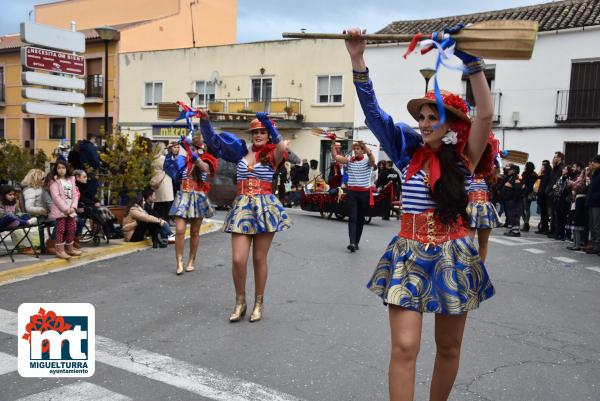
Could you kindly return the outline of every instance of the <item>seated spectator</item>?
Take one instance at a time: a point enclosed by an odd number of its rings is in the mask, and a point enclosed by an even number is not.
[[[156,205],[156,192],[152,188],[148,187],[142,193],[144,200],[144,208],[148,214],[162,219],[162,217],[155,207]],[[175,237],[171,229],[169,224],[161,226],[159,234],[162,240],[167,240],[172,243],[176,242],[175,241]]]
[[[79,216],[85,219],[90,218],[101,225],[106,236],[111,238],[114,231],[113,223],[116,219],[115,217],[108,208],[102,206],[99,201],[95,196],[95,192],[88,182],[87,172],[81,170],[75,170],[74,175],[76,179],[76,184],[80,194],[79,207],[77,211]]]
[[[0,230],[5,229],[13,229],[22,226],[37,225],[37,219],[30,216],[30,215],[22,213],[16,198],[15,189],[10,185],[3,185],[0,189]]]
[[[125,241],[134,242],[143,241],[148,233],[150,234],[154,248],[163,248],[167,247],[167,241],[162,240],[159,235],[161,227],[168,226],[167,222],[161,218],[150,215],[145,209],[146,203],[143,196],[139,195],[129,202],[127,214],[123,220],[123,233]]]
[[[48,220],[49,209],[46,209],[42,200],[43,187],[45,175],[43,171],[38,169],[31,169],[29,171],[21,182],[21,186],[23,189],[22,193],[24,202],[25,212],[30,215],[38,218],[38,221],[43,222]]]
[[[323,177],[320,176],[316,178],[316,181],[314,187],[314,191],[317,192],[328,192],[330,187],[329,186],[326,182]],[[313,184],[308,184],[311,185]]]

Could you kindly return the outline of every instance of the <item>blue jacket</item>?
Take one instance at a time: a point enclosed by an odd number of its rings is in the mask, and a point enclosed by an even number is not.
[[[360,104],[366,119],[366,124],[379,141],[384,151],[399,169],[406,167],[409,163],[415,150],[423,144],[421,135],[405,123],[399,123],[395,124],[391,116],[382,110],[378,104],[373,87],[372,81],[368,77],[367,73],[354,72],[354,82]]]
[[[175,156],[168,154],[165,158],[163,169],[167,175],[171,178],[177,187],[181,182],[183,172],[186,167],[186,159],[183,155],[179,155]]]
[[[99,153],[97,147],[93,143],[88,140],[82,140],[79,144],[79,161],[82,166],[88,165],[96,170],[100,168],[100,160]]]

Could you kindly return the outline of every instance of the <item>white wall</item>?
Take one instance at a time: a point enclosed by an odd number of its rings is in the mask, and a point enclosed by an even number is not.
[[[550,159],[556,150],[564,151],[564,142],[577,142],[600,141],[600,123],[596,129],[571,128],[554,122],[556,108],[557,90],[569,89],[572,60],[600,59],[600,29],[587,29],[583,31],[562,31],[558,33],[543,33],[539,35],[532,58],[526,61],[486,60],[487,65],[495,65],[495,76],[494,91],[502,92],[500,111],[500,124],[493,126],[493,131],[500,140],[504,139],[504,148],[524,151],[530,153],[530,160],[539,166],[543,159]],[[365,56],[380,106],[397,121],[403,121],[412,126],[418,125],[406,110],[406,105],[409,100],[423,95],[425,83],[418,69],[435,67],[435,52],[422,56],[416,52],[405,59],[401,58],[407,47],[403,45],[368,46]],[[458,94],[464,93],[460,72],[441,68],[439,79],[440,87]],[[368,142],[376,140],[365,127],[364,116],[356,98],[355,117],[355,136]],[[521,130],[516,131],[502,128],[513,127],[512,114],[516,110],[521,115],[517,125]],[[429,89],[434,87],[430,80]],[[457,58],[452,64],[459,63]]]

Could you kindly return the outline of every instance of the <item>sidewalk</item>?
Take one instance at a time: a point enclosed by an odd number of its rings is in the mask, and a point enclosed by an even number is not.
[[[48,273],[72,268],[84,265],[93,261],[108,259],[127,254],[144,250],[151,248],[152,244],[150,238],[145,241],[132,243],[123,241],[123,239],[113,240],[107,245],[103,242],[97,247],[86,244],[82,244],[81,251],[84,253],[79,257],[74,257],[69,260],[58,259],[53,255],[40,255],[39,260],[32,255],[14,254],[15,262],[11,262],[10,257],[6,256],[0,256],[0,285],[29,278],[35,276]],[[200,235],[205,235],[220,230],[222,226],[222,222],[210,219],[205,219],[202,224],[201,228]],[[189,238],[189,226],[186,233],[186,239]]]

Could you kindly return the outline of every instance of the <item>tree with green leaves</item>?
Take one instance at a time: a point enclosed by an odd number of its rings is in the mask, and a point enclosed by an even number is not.
[[[5,180],[12,184],[17,184],[22,180],[29,170],[35,168],[45,170],[45,168],[48,158],[43,150],[39,150],[33,156],[29,150],[0,138],[0,178]]]

